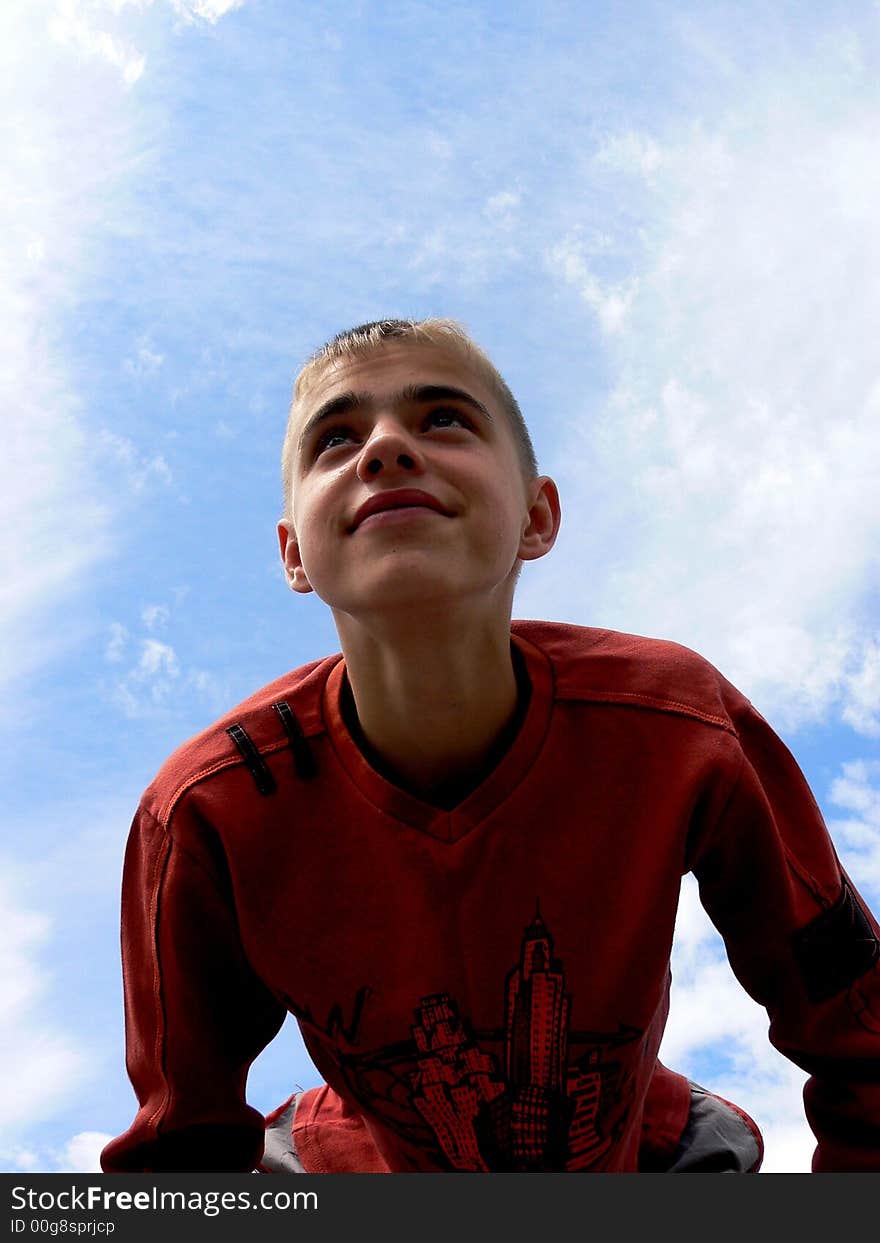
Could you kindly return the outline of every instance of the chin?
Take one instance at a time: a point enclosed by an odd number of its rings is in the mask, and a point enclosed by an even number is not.
[[[428,607],[434,610],[461,597],[461,591],[454,582],[412,574],[405,576],[395,576],[369,590],[362,590],[343,601],[338,601],[332,606],[342,609],[354,616],[399,611],[423,610]]]
[[[407,612],[439,609],[482,598],[487,604],[504,592],[511,580],[511,569],[509,564],[495,564],[495,559],[453,559],[436,549],[433,553],[420,550],[400,549],[379,558],[365,559],[355,571],[346,566],[346,573],[327,585],[327,591],[313,583],[318,594],[331,608],[355,617],[379,614],[399,610]]]
[[[380,618],[389,622],[403,621],[409,624],[418,619],[422,625],[432,625],[454,616],[461,607],[477,606],[478,611],[496,608],[512,594],[505,582],[467,581],[460,576],[412,572],[390,575],[369,585],[361,584],[360,589],[343,600],[338,595],[330,607],[354,618]],[[509,602],[506,606],[509,615]]]

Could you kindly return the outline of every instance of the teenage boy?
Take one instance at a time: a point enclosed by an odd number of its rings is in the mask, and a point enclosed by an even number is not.
[[[247,1068],[291,1011],[326,1086],[293,1097],[271,1117],[262,1169],[348,1170],[591,1170],[758,1168],[761,1145],[749,1118],[656,1062],[668,1008],[669,960],[681,876],[691,869],[740,982],[769,1011],[771,1043],[809,1073],[804,1106],[818,1141],[815,1170],[880,1170],[880,945],[877,926],[841,868],[813,798],[791,755],[749,702],[700,656],[678,645],[595,629],[509,619],[520,563],[546,555],[557,537],[560,509],[556,486],[538,470],[518,405],[486,355],[451,321],[384,321],[339,334],[298,375],[284,448],[285,514],[278,526],[282,558],[292,590],[316,593],[331,607],[343,651],[273,682],[173,755],[143,798],[129,838],[122,895],[128,1067],[141,1107],[132,1127],[103,1152],[105,1170],[249,1170],[262,1160],[263,1119],[244,1102]]]

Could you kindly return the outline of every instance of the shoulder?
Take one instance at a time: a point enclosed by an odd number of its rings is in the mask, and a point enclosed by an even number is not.
[[[692,649],[675,642],[609,630],[542,621],[514,621],[511,633],[542,651],[552,665],[556,699],[611,703],[684,715],[735,734],[737,718],[751,707],[747,699],[706,659]]]
[[[336,654],[298,668],[269,683],[235,706],[205,729],[184,742],[169,756],[144,794],[141,804],[159,824],[166,825],[177,802],[188,789],[245,762],[242,746],[259,756],[270,754],[291,744],[291,729],[307,739],[323,732],[322,694],[327,677],[341,656]],[[278,705],[286,705],[286,710],[278,711]]]

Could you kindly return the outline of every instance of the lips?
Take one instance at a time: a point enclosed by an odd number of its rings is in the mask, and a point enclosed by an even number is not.
[[[421,489],[403,489],[387,490],[373,495],[359,507],[349,531],[354,531],[367,518],[376,513],[394,509],[417,507],[431,509],[447,517],[452,516],[450,511],[434,496]]]

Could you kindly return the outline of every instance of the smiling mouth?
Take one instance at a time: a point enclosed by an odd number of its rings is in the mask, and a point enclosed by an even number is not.
[[[417,489],[393,489],[372,495],[358,509],[348,531],[353,532],[370,519],[379,519],[383,515],[399,514],[403,516],[421,511],[432,512],[449,518],[450,513],[433,494]]]
[[[384,520],[394,520],[394,515],[406,516],[418,512],[440,516],[446,516],[432,506],[424,504],[410,502],[402,504],[390,506],[370,512],[359,521],[354,529],[358,529],[365,524],[374,523]]]

